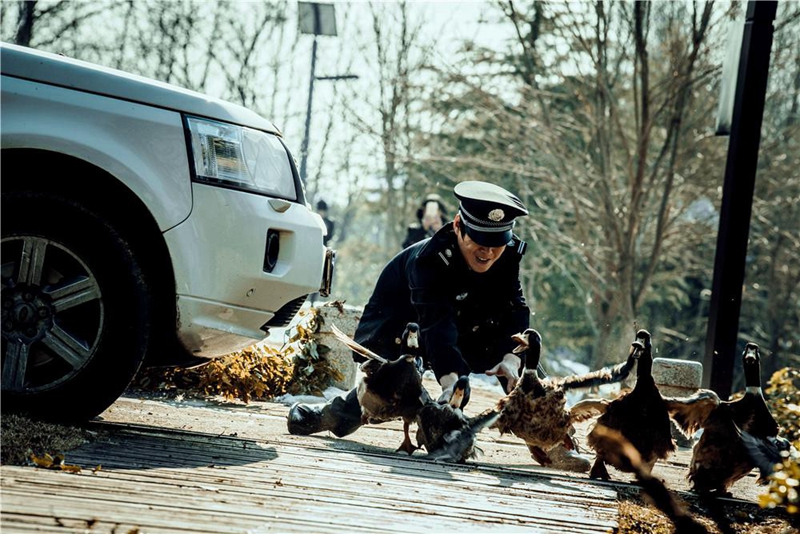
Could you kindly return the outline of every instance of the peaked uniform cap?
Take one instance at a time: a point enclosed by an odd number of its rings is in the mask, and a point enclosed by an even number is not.
[[[497,247],[509,244],[513,238],[513,229],[516,217],[528,215],[528,211],[518,197],[501,187],[490,183],[477,181],[466,181],[456,185],[453,192],[460,202],[459,213],[467,234],[474,241],[480,245],[490,247]]]

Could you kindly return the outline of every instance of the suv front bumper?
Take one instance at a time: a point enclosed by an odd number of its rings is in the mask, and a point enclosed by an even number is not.
[[[324,226],[319,217],[303,205],[293,204],[283,212],[273,209],[267,197],[239,191],[194,183],[193,188],[194,205],[190,218],[164,234],[172,257],[176,281],[178,314],[178,337],[187,349],[196,356],[211,357],[223,355],[245,347],[265,337],[264,327],[289,303],[326,288],[330,291],[334,254],[322,244]],[[268,233],[279,234],[279,252],[270,272],[265,271]]]

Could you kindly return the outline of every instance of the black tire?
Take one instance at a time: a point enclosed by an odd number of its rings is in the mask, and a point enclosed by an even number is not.
[[[139,368],[146,353],[150,330],[150,300],[144,276],[127,242],[101,216],[86,209],[76,202],[39,193],[3,193],[2,214],[2,408],[54,420],[76,422],[87,420],[101,413],[121,395]]]

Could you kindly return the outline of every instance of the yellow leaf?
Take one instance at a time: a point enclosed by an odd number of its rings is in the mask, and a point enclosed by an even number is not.
[[[72,473],[76,473],[76,474],[81,472],[81,468],[79,466],[75,465],[74,465],[63,464],[59,466],[62,471],[70,472]]]
[[[41,458],[32,453],[30,453],[30,459],[37,467],[48,468],[52,467],[53,463],[53,458],[50,454],[46,453]]]

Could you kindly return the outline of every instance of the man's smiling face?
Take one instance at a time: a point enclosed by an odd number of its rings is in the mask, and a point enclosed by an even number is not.
[[[506,247],[505,245],[497,247],[489,247],[483,246],[474,241],[470,236],[465,233],[462,237],[461,227],[462,222],[458,213],[454,221],[454,228],[461,253],[471,270],[478,273],[483,273],[489,270],[500,257],[503,253]]]

